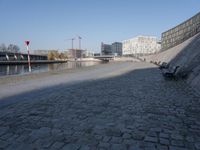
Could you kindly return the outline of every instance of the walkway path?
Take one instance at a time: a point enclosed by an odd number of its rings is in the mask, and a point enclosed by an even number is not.
[[[141,65],[140,63],[126,62],[117,62],[115,63],[101,64],[93,66],[85,67],[74,69],[58,70],[40,73],[36,73],[19,76],[14,76],[0,77],[0,99],[10,96],[16,95],[17,94],[34,90],[47,87],[63,84],[72,84],[88,80],[94,80],[99,79],[116,76],[132,70],[137,68],[146,67],[146,65]]]
[[[158,69],[149,64],[137,63],[137,66],[141,64],[141,69],[137,69],[123,75],[110,78],[84,82],[78,84],[57,86],[20,95],[13,98],[8,98],[7,101],[14,99],[21,99],[19,102],[0,107],[0,149],[12,149],[16,150],[29,149],[51,149],[76,150],[130,150],[200,150],[200,98],[193,92],[191,88],[181,81],[165,81],[161,75]],[[134,64],[131,65],[134,69]]]

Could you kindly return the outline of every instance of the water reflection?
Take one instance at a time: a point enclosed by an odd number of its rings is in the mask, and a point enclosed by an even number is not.
[[[71,62],[63,63],[45,64],[36,64],[32,65],[32,72],[34,73],[45,72],[57,70],[62,70],[67,69],[78,68],[100,64],[100,62],[94,62],[90,61],[92,62]],[[17,75],[26,74],[30,73],[28,71],[28,65],[0,65],[0,76],[13,75]]]

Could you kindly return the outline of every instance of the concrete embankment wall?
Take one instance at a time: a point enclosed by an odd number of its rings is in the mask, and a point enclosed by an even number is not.
[[[181,76],[181,75],[185,75],[186,77],[187,82],[199,92],[200,92],[200,33],[199,33],[194,36],[190,38],[182,43],[176,46],[165,51],[160,53],[153,56],[150,56],[146,58],[147,61],[160,62],[165,62],[169,63],[171,68],[175,66],[180,66],[180,67],[177,73]]]

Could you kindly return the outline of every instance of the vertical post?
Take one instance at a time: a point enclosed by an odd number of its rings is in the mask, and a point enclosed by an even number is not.
[[[7,53],[6,55],[6,59],[9,60],[9,57]]]
[[[81,39],[82,39],[79,35],[78,39],[79,37],[79,48],[81,51]]]
[[[30,59],[29,46],[30,41],[25,41],[27,48],[28,56],[28,60],[29,72],[31,72],[31,68]]]
[[[73,43],[74,39],[72,37],[71,41],[72,39],[72,51],[73,49]]]
[[[76,49],[73,48],[73,43],[75,39],[73,38],[71,39],[72,43],[72,51],[75,50],[75,61],[76,59]]]
[[[82,56],[81,45],[81,39],[83,39],[79,36],[78,35],[79,43],[79,49],[81,53],[81,58],[82,60]]]

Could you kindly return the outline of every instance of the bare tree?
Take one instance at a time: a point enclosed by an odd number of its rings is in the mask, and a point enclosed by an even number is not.
[[[20,50],[19,46],[15,45],[13,47],[13,51],[15,52],[19,52]]]
[[[9,44],[8,49],[7,47],[7,51],[12,52],[16,52],[14,53],[19,52],[20,49],[19,46],[13,44]]]
[[[12,52],[13,48],[13,44],[9,44],[7,48],[7,51]]]
[[[7,49],[6,45],[3,43],[0,45],[0,50],[1,52],[5,52]]]

